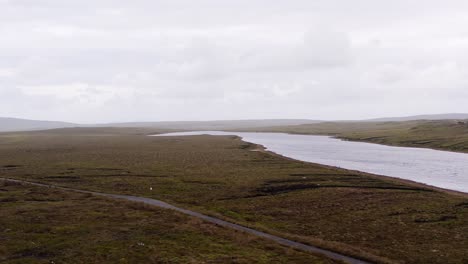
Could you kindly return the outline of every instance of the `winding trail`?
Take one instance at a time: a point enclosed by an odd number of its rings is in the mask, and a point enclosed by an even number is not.
[[[134,202],[138,202],[162,208],[173,210],[187,215],[192,216],[217,225],[246,233],[275,242],[279,244],[306,252],[323,255],[331,259],[341,261],[352,264],[369,264],[370,262],[347,256],[331,251],[308,245],[263,232],[226,221],[189,210],[178,207],[159,200],[149,198],[125,195],[112,194],[89,191],[39,183],[13,179],[0,177],[0,180],[17,183],[50,188],[54,188],[66,191],[70,191],[95,195],[115,199],[120,199]]]

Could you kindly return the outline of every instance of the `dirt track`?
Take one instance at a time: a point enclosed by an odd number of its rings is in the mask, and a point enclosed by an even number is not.
[[[0,178],[0,180],[17,183],[26,184],[50,188],[55,188],[66,191],[70,191],[83,193],[87,193],[114,199],[121,199],[134,202],[138,202],[162,208],[174,210],[184,214],[189,215],[220,226],[247,233],[276,242],[282,245],[311,253],[324,255],[332,259],[341,261],[352,264],[365,264],[370,262],[368,262],[334,252],[290,240],[236,224],[229,222],[193,211],[177,207],[159,200],[142,197],[112,194],[89,191],[69,188],[20,180],[4,178]]]

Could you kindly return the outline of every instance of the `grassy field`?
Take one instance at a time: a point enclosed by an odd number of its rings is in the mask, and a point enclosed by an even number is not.
[[[287,126],[249,129],[250,131],[269,132],[280,132],[302,134],[307,134],[330,135],[340,138],[355,141],[360,141],[399,146],[420,147],[462,152],[468,152],[468,121],[441,120],[439,121],[416,121],[394,122],[331,122],[293,126]]]
[[[266,153],[250,151],[253,146],[234,137],[195,136],[189,137],[147,137],[143,134],[159,131],[123,129],[66,129],[40,132],[0,134],[0,176],[29,180],[104,192],[137,195],[159,199],[242,224],[304,242],[382,263],[466,263],[468,259],[466,247],[468,239],[468,197],[450,194],[388,178],[295,161]],[[115,223],[122,221],[116,218]]]
[[[178,263],[334,263],[323,258],[281,247],[272,243],[241,233],[222,228],[170,211],[134,203],[108,200],[90,195],[2,182],[0,183],[0,263]]]

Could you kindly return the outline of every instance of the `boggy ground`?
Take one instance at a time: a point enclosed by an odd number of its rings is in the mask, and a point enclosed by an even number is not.
[[[200,220],[182,215],[170,210],[166,210],[135,203],[109,200],[91,195],[46,188],[0,182],[0,263],[174,263],[335,263],[324,258],[285,248],[264,240],[206,223]]]
[[[266,153],[249,151],[253,147],[235,137],[196,136],[188,137],[147,137],[143,134],[159,131],[141,130],[137,131],[121,129],[114,133],[109,129],[66,129],[41,132],[0,134],[0,176],[10,177],[104,192],[137,195],[159,199],[273,233],[330,249],[378,262],[427,263],[466,263],[468,259],[468,198],[463,195],[456,195],[383,177],[295,161]]]

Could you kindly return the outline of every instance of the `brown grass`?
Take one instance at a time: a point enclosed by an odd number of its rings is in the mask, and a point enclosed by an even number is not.
[[[0,137],[0,174],[8,177],[25,179],[97,191],[152,197],[268,231],[355,255],[377,260],[412,263],[462,263],[468,260],[467,252],[464,245],[468,244],[468,201],[466,197],[453,195],[428,188],[386,178],[319,165],[294,161],[266,153],[249,151],[249,146],[235,137],[196,136],[190,137],[147,137],[129,132],[106,136],[101,133],[80,135],[81,131],[67,130],[57,130],[52,132],[5,134]]]
[[[63,191],[41,187],[34,187],[23,185],[0,182],[0,263],[186,263],[334,263],[324,258],[288,249],[248,235],[219,227],[172,211],[130,202],[114,201],[90,195]]]

